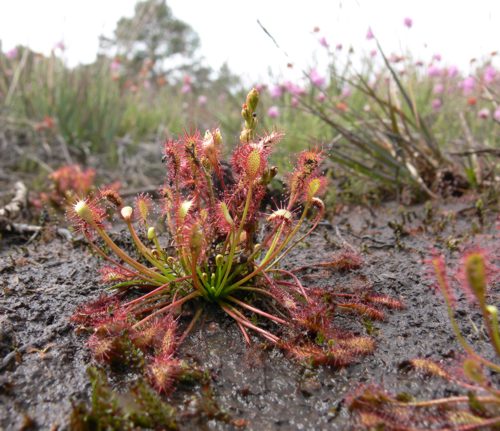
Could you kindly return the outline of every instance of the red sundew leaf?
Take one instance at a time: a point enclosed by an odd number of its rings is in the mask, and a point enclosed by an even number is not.
[[[182,367],[181,362],[170,355],[160,355],[155,357],[152,363],[147,368],[147,374],[151,384],[159,393],[170,393],[173,389],[175,383],[182,371]]]
[[[421,358],[416,358],[404,362],[400,364],[400,368],[405,368],[403,369],[411,368],[424,374],[430,376],[436,376],[442,378],[446,380],[452,380],[452,376],[440,365],[436,362],[429,359]]]
[[[491,278],[497,273],[497,271],[494,266],[490,264],[492,260],[491,254],[487,249],[475,247],[466,251],[461,258],[459,269],[455,274],[455,277],[458,281],[458,285],[471,303],[478,303],[478,296],[484,298],[487,293]],[[472,270],[474,265],[470,265],[477,261],[482,268],[480,277],[478,278],[479,274],[468,274],[468,270]],[[480,285],[484,286],[477,291],[470,283],[475,279]]]
[[[79,305],[70,319],[71,322],[82,325],[86,327],[94,327],[107,321],[111,318],[111,313],[117,309],[119,305],[119,299],[115,296],[107,296],[103,294],[97,300],[84,304]]]
[[[374,295],[366,295],[362,297],[366,301],[379,305],[392,309],[401,310],[406,308],[403,302],[386,295],[378,295],[372,294]]]
[[[115,266],[103,266],[100,270],[102,281],[106,283],[114,283],[131,280],[135,278],[136,274],[123,268]]]
[[[66,165],[68,166],[63,166],[49,175],[49,177],[54,183],[54,187],[59,194],[64,195],[69,192],[74,195],[81,196],[87,195],[90,191],[93,185],[96,172],[91,168],[83,170],[80,165]]]
[[[382,311],[375,308],[362,303],[356,302],[350,302],[352,303],[345,302],[336,304],[341,308],[347,309],[355,312],[363,316],[369,317],[370,319],[379,320],[385,320],[385,315]]]
[[[117,188],[111,187],[107,187],[105,188],[100,190],[98,194],[100,198],[101,199],[105,200],[113,205],[116,209],[120,209],[123,205],[123,200],[116,189]]]
[[[135,202],[134,209],[135,217],[142,221],[144,223],[146,223],[149,215],[151,213],[153,206],[153,202],[151,196],[143,193],[139,195],[135,198]]]

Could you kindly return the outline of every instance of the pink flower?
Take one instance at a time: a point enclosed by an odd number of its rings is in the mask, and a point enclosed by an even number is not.
[[[120,70],[121,64],[119,59],[115,58],[112,62],[111,61],[110,68],[112,72],[117,72]]]
[[[338,43],[336,46],[336,50],[339,51],[341,51],[343,47],[342,43]]]
[[[442,56],[439,54],[437,53],[433,55],[433,60],[434,60],[438,62],[442,60]]]
[[[488,119],[490,116],[490,111],[486,108],[482,108],[478,113],[478,118],[483,119]]]
[[[466,78],[460,83],[460,87],[462,88],[464,95],[468,95],[472,93],[475,87],[475,79],[472,77],[470,76]]]
[[[433,91],[434,94],[442,94],[444,90],[444,85],[440,83],[439,83],[434,86]]]
[[[321,87],[325,84],[326,80],[325,77],[324,77],[318,73],[318,72],[314,67],[310,72],[310,79],[313,85],[317,87]]]
[[[281,86],[279,85],[274,85],[269,91],[270,96],[274,99],[277,99],[281,97],[283,93],[283,90]]]
[[[442,106],[442,100],[437,98],[432,100],[431,105],[434,111],[439,111]]]
[[[320,45],[324,47],[324,48],[328,48],[329,46],[327,39],[323,36],[319,39],[319,41]]]
[[[403,22],[404,24],[407,28],[411,28],[413,24],[413,22],[411,18],[407,17],[405,17]]]
[[[378,50],[374,49],[370,51],[370,55],[371,57],[375,57],[377,55],[377,51]]]
[[[483,77],[485,82],[489,84],[489,83],[493,82],[496,76],[497,72],[495,68],[492,66],[490,65],[486,67]]]
[[[56,50],[58,49],[62,51],[65,51],[66,47],[63,41],[61,40],[54,45],[53,49]]]
[[[279,108],[276,106],[272,106],[268,109],[267,114],[270,118],[274,119],[278,117],[279,117],[280,113]]]
[[[6,57],[10,60],[15,59],[18,55],[18,49],[16,48],[14,48],[6,52]]]
[[[342,89],[340,97],[342,98],[346,98],[350,96],[351,95],[351,91],[350,87],[346,86]]]
[[[452,65],[453,66],[448,67],[447,72],[448,76],[452,78],[457,76],[458,74],[458,68],[456,66]]]
[[[192,89],[190,85],[188,84],[184,84],[181,89],[181,93],[184,94],[190,93]]]
[[[440,68],[436,66],[431,64],[428,68],[427,72],[429,77],[436,77],[440,76],[442,72]]]
[[[287,81],[284,85],[284,86],[288,92],[294,96],[301,96],[305,94],[305,89],[295,84],[290,81]]]
[[[317,98],[318,102],[322,103],[323,102],[326,100],[326,95],[322,92],[319,94],[318,94]]]
[[[374,38],[374,34],[371,28],[372,27],[369,27],[366,34],[366,39],[369,40],[373,39]]]
[[[493,115],[494,119],[498,122],[500,122],[500,107],[497,107]]]
[[[254,86],[259,93],[263,91],[263,90],[268,87],[264,84],[260,83],[259,84],[255,84]]]
[[[299,105],[299,99],[296,97],[292,97],[291,102],[291,106],[295,108]],[[499,112],[500,114],[500,110],[499,108]]]
[[[207,104],[207,97],[204,95],[200,95],[197,100],[198,101],[198,105],[203,107],[204,106]]]

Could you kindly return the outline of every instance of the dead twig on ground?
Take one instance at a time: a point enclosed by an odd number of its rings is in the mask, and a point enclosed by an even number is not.
[[[10,202],[6,205],[0,209],[0,218],[5,218],[9,220],[15,219],[20,213],[22,209],[26,206],[28,189],[27,189],[23,182],[19,181],[14,184],[14,196]]]

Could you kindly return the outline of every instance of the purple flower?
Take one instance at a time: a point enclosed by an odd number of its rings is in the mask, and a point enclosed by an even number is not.
[[[478,113],[478,118],[483,119],[488,119],[490,116],[490,111],[486,108],[482,108]]]
[[[6,52],[6,57],[10,60],[17,58],[18,54],[18,49],[16,48],[14,48]]]
[[[442,94],[444,90],[444,85],[440,83],[438,83],[434,86],[433,91],[433,93],[436,94]]]
[[[336,46],[336,50],[339,51],[341,51],[343,47],[342,43],[338,43]]]
[[[271,97],[271,98],[276,99],[280,98],[282,96],[283,92],[283,90],[281,86],[279,85],[274,85],[274,86],[270,88],[269,93]]]
[[[324,47],[324,48],[328,48],[329,46],[327,39],[323,36],[319,39],[319,41],[320,45]]]
[[[318,73],[318,72],[314,67],[310,72],[310,79],[313,85],[317,87],[321,87],[325,84],[326,80],[325,77],[324,77]]]
[[[493,82],[496,76],[497,72],[495,68],[492,66],[490,65],[486,67],[483,77],[485,82],[489,84],[489,83]]]
[[[434,60],[438,62],[442,60],[442,58],[441,54],[437,53],[433,55],[433,60]]]
[[[280,113],[279,108],[276,106],[272,106],[268,109],[267,114],[270,118],[274,119],[278,117],[279,117]]]
[[[291,106],[295,108],[299,105],[299,99],[296,97],[292,97],[291,102]],[[500,110],[499,108],[499,112],[500,114]]]
[[[475,87],[475,79],[470,76],[466,78],[458,85],[462,88],[464,95],[468,95],[472,93]]]
[[[413,22],[411,18],[407,17],[403,20],[404,24],[407,28],[411,28],[413,24]]]
[[[441,99],[437,98],[435,99],[433,99],[431,103],[432,108],[434,111],[438,111],[442,107],[442,103]]]
[[[371,28],[372,27],[369,27],[366,34],[366,39],[369,40],[373,39],[374,38],[374,34]]]
[[[377,51],[378,50],[374,49],[370,51],[370,55],[371,57],[375,57],[377,55]]]
[[[190,93],[191,91],[191,86],[188,84],[184,84],[181,89],[181,93],[184,94]]]
[[[198,101],[198,105],[202,107],[206,105],[208,100],[206,96],[204,95],[200,95],[197,100]]]
[[[431,64],[428,68],[427,72],[429,77],[438,77],[440,76],[442,72],[440,68],[436,66]]]
[[[493,115],[494,119],[498,122],[500,122],[500,107],[497,107]]]
[[[447,71],[447,75],[452,78],[457,76],[458,74],[458,70],[457,66],[453,65],[449,67],[448,67]]]

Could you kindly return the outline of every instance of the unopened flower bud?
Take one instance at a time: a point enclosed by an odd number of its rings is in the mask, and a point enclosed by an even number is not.
[[[252,116],[251,112],[246,104],[245,103],[242,107],[241,115],[246,122],[252,121],[251,120]]]
[[[219,128],[216,128],[212,133],[215,146],[218,148],[220,148],[221,147],[223,142],[221,133]]]
[[[132,216],[133,210],[133,208],[129,206],[126,206],[121,209],[121,214],[122,218],[126,221],[130,221]]]
[[[147,236],[149,240],[153,240],[156,236],[155,228],[153,227],[149,227],[147,232]]]
[[[248,94],[246,99],[246,103],[251,113],[255,112],[256,109],[259,101],[259,93],[257,89],[253,88],[252,89]]]
[[[215,259],[216,264],[218,267],[222,266],[223,262],[224,262],[224,258],[223,255],[219,254],[218,254]]]
[[[252,134],[252,131],[249,129],[243,129],[240,135],[240,142],[242,143],[246,143],[250,142]]]

